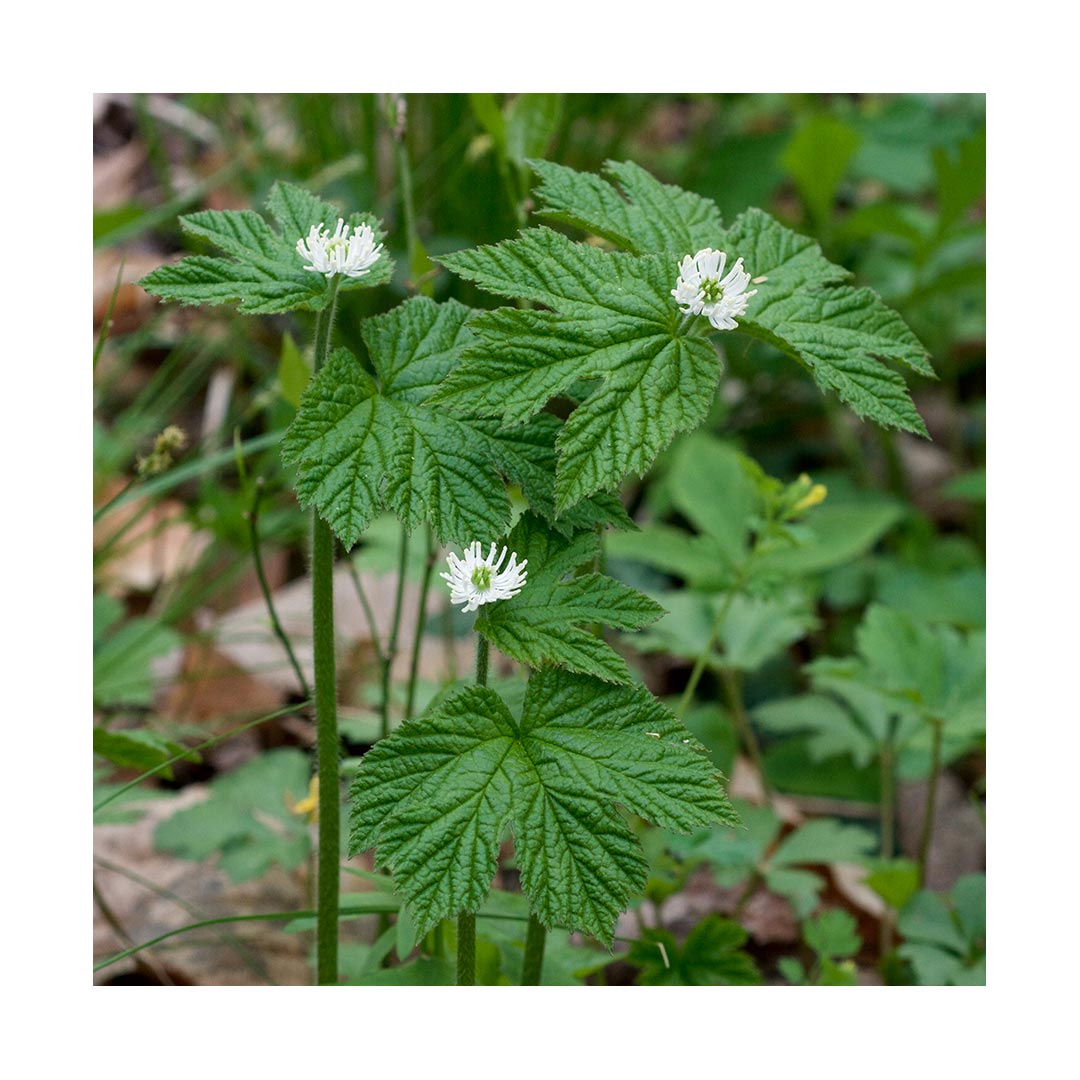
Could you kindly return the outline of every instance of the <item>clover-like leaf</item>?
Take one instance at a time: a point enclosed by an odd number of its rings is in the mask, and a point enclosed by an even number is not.
[[[572,576],[577,569],[595,560],[601,543],[595,531],[581,533],[569,541],[551,531],[534,515],[525,513],[509,537],[507,545],[529,562],[527,586],[515,598],[485,607],[476,622],[476,630],[507,655],[537,668],[547,661],[612,682],[627,682],[632,678],[625,662],[603,639],[582,626],[597,623],[625,630],[637,629],[661,617],[665,610],[643,594],[599,572]]]
[[[522,887],[536,916],[547,926],[581,930],[611,944],[616,919],[646,880],[647,865],[638,843],[615,803],[667,829],[683,832],[720,822],[738,822],[712,765],[675,716],[641,687],[614,687],[584,676],[547,668],[531,676],[519,722],[490,688],[470,687],[448,698],[435,711],[398,729],[366,753],[353,783],[350,852],[376,847],[377,862],[388,867],[413,912],[419,936],[442,918],[477,909],[487,894],[497,867],[500,835],[507,826],[513,833]]]
[[[180,217],[181,228],[187,233],[209,241],[229,257],[195,255],[153,271],[137,284],[155,295],[187,305],[238,303],[241,312],[252,314],[278,313],[298,309],[321,310],[331,297],[328,282],[324,275],[304,269],[305,260],[296,250],[297,241],[306,238],[312,226],[325,225],[332,230],[342,213],[333,205],[296,186],[280,182],[271,189],[267,205],[279,231],[275,232],[260,214],[250,210],[202,211]],[[393,261],[384,250],[369,271],[359,278],[339,277],[339,287],[342,291],[385,284],[393,274]],[[369,225],[376,244],[386,235],[374,215],[353,213],[345,219],[350,226]]]

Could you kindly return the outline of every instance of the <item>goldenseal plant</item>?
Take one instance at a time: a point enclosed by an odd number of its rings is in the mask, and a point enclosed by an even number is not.
[[[449,550],[444,580],[458,618],[473,617],[478,647],[475,683],[446,687],[423,714],[411,719],[418,637],[404,723],[389,733],[389,662],[384,655],[383,736],[362,758],[349,791],[349,855],[375,849],[376,867],[388,869],[410,915],[398,928],[399,951],[455,917],[459,985],[475,981],[475,920],[499,867],[500,844],[511,837],[522,892],[530,905],[522,981],[541,981],[546,932],[554,927],[585,933],[611,946],[618,917],[646,886],[647,862],[625,812],[676,832],[738,824],[719,773],[679,717],[642,685],[604,633],[640,630],[665,614],[660,604],[602,571],[603,534],[634,528],[617,495],[627,476],[643,474],[678,434],[696,429],[708,412],[723,370],[720,348],[730,333],[767,342],[800,365],[821,388],[879,425],[926,434],[899,369],[933,378],[926,352],[897,314],[824,257],[817,244],[753,208],[726,224],[712,201],[661,182],[633,163],[607,163],[604,177],[534,160],[536,224],[509,240],[441,257],[443,269],[511,303],[488,311],[417,294],[361,322],[359,341],[331,347],[334,307],[347,290],[385,285],[394,271],[378,222],[368,214],[348,215],[293,186],[276,185],[267,204],[277,230],[252,211],[203,212],[181,219],[187,234],[217,244],[225,257],[194,255],[151,274],[141,282],[151,293],[187,304],[236,302],[247,313],[318,312],[315,370],[281,446],[302,507],[311,508],[319,794],[318,981],[336,982],[339,784],[333,653],[332,545],[352,549],[379,514],[392,513],[401,524],[402,547],[390,660],[396,643],[409,533],[422,526],[429,542],[418,612],[422,615],[439,544]],[[487,683],[492,647],[528,675],[524,697],[514,706]],[[825,495],[800,480],[797,495],[805,508]],[[563,421],[546,407],[561,398]]]

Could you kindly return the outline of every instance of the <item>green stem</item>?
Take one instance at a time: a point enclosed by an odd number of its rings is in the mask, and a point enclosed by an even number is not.
[[[457,973],[456,984],[460,986],[475,986],[476,938],[475,931],[476,915],[472,912],[460,912],[457,921]]]
[[[546,929],[530,911],[525,947],[522,976],[522,985],[536,986],[540,984],[546,939]]]
[[[312,513],[312,594],[317,774],[319,781],[318,856],[317,890],[318,902],[316,964],[318,985],[337,984],[340,827],[340,807],[339,740],[336,709],[336,677],[333,586],[334,536],[329,526],[314,507]],[[331,297],[328,306],[319,316],[316,331],[315,372],[325,363],[328,356],[337,299],[338,276],[330,280]]]
[[[124,262],[122,258],[120,264],[108,307],[100,328],[99,335],[93,354],[93,371],[96,371],[99,359],[110,329],[124,270]]]
[[[94,510],[93,519],[95,523],[126,495],[138,481],[139,477],[132,477],[127,480],[122,489],[110,498],[106,503]]]
[[[457,985],[475,985],[476,950],[475,933],[475,912],[460,912],[457,922]],[[489,643],[482,635],[478,635],[478,641],[476,659],[476,685],[482,687],[487,686],[489,663]]]
[[[436,547],[430,524],[427,528],[427,550],[418,603],[416,625],[410,664],[410,672],[404,718],[406,722],[413,717],[413,713],[420,655],[425,623],[427,597],[436,557]]]
[[[488,681],[489,659],[490,648],[489,643],[486,638],[478,634],[478,641],[476,657],[476,685],[482,687],[486,687]]]
[[[420,240],[416,224],[416,219],[413,180],[406,139],[407,123],[406,100],[401,96],[401,125],[395,122],[393,130],[396,147],[396,159],[407,245],[409,254],[409,269],[413,279],[411,284],[414,289],[427,296],[433,295],[434,287],[431,277],[432,265]]]
[[[404,525],[401,530],[398,569],[393,618],[382,671],[381,700],[381,717],[380,732],[381,738],[386,738],[389,733],[390,691],[391,670],[398,651],[398,642],[403,604],[404,587],[408,560],[409,537]]]
[[[274,633],[284,648],[305,699],[311,699],[311,691],[288,637],[280,623],[266,576],[262,559],[258,527],[258,513],[264,487],[263,479],[259,476],[254,483],[251,509],[246,516],[248,522],[254,563],[257,577]]]
[[[692,699],[695,691],[719,638],[720,633],[735,596],[741,591],[749,577],[751,564],[753,560],[753,550],[740,570],[714,620],[708,641],[696,660],[689,679],[676,709],[677,718],[682,719]]]
[[[892,720],[890,722],[890,732],[882,745],[879,759],[880,777],[880,846],[879,853],[882,859],[892,859],[895,849],[895,807],[896,803],[895,788],[895,752],[893,742]],[[894,914],[892,908],[887,905],[880,923],[879,950],[883,957],[892,951],[893,943],[893,924]]]
[[[352,558],[346,561],[360,603],[368,625],[373,649],[381,671],[385,660],[381,645],[378,628],[375,617],[358,572]]]
[[[740,678],[734,669],[726,666],[719,670],[735,724],[745,747],[760,777],[766,800],[771,803],[774,794],[764,766],[763,755],[745,709]]]
[[[450,682],[456,682],[458,678],[458,662],[453,617],[455,610],[446,596],[440,614],[440,627],[447,667],[447,677]]]
[[[925,886],[926,870],[933,829],[938,783],[941,767],[941,754],[943,730],[943,721],[933,717],[930,721],[932,728],[931,762],[918,855],[918,870],[920,887]]]

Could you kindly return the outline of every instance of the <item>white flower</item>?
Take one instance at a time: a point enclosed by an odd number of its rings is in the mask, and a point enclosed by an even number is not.
[[[525,584],[527,573],[525,569],[528,560],[524,560],[518,565],[516,552],[511,554],[505,569],[501,570],[508,549],[504,547],[495,561],[496,544],[492,543],[488,555],[484,559],[480,541],[474,541],[466,551],[464,558],[460,558],[452,552],[446,556],[451,573],[444,572],[439,575],[446,580],[451,590],[451,603],[456,604],[465,603],[464,612],[473,612],[481,605],[516,596]]]
[[[749,298],[757,293],[756,289],[745,291],[751,277],[743,268],[742,258],[737,259],[727,275],[723,276],[727,258],[725,253],[706,248],[691,256],[685,256],[679,266],[679,276],[672,293],[684,314],[705,315],[715,329],[733,329],[737,327],[734,316],[741,315],[746,311]]]
[[[382,247],[381,243],[376,246],[373,230],[366,223],[352,228],[352,236],[348,236],[351,228],[340,217],[333,235],[321,224],[311,227],[308,237],[297,242],[296,250],[309,264],[303,269],[324,274],[328,279],[340,272],[351,278],[363,276],[379,258]]]

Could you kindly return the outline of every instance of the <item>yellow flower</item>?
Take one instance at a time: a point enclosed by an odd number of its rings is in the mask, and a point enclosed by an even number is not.
[[[286,794],[286,802],[291,812],[298,815],[307,814],[310,822],[316,822],[318,818],[319,784],[318,776],[313,776],[310,782],[307,796],[298,801],[293,800],[291,795]]]

